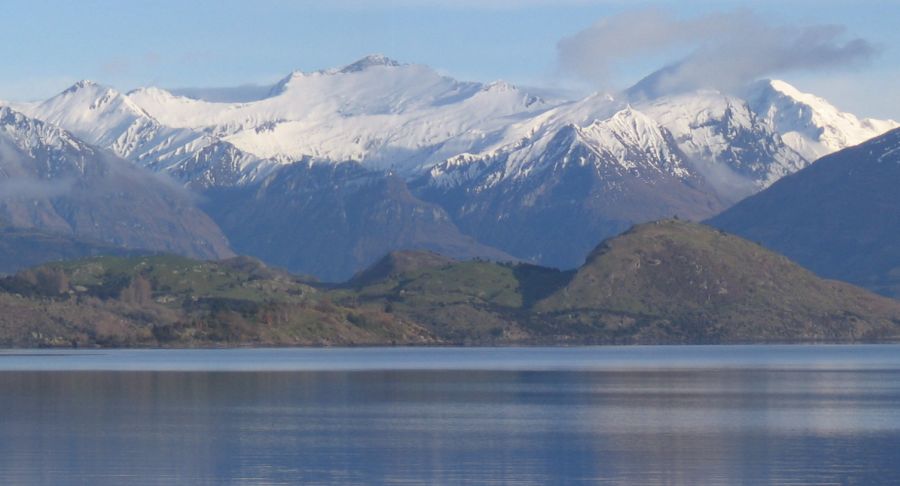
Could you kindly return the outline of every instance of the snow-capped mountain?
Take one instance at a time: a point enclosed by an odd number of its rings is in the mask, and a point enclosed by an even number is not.
[[[657,174],[679,177],[689,177],[691,173],[686,161],[668,132],[646,115],[629,106],[604,120],[595,120],[583,126],[573,123],[566,123],[558,127],[551,124],[531,138],[524,138],[514,145],[504,147],[479,157],[471,155],[461,155],[431,168],[429,174],[432,184],[445,187],[477,180],[477,190],[484,190],[505,181],[541,176],[544,171],[561,169],[571,164],[592,165],[599,173],[610,176],[632,174],[640,178],[644,173],[648,182]],[[471,167],[481,167],[474,173]]]
[[[66,131],[54,125],[31,118],[8,107],[0,107],[0,146],[3,150],[0,159],[2,166],[4,179],[9,180],[18,177],[28,177],[35,181],[47,180],[59,177],[76,177],[84,175],[91,170],[89,162],[96,154],[95,150]],[[2,194],[8,199],[12,187]]]
[[[217,138],[196,130],[165,126],[134,103],[129,96],[91,81],[80,81],[59,94],[43,102],[12,104],[16,109],[30,116],[66,129],[81,139],[95,146],[107,149],[119,156],[157,172],[169,173],[192,187],[203,187],[212,183],[238,183],[256,175],[275,162],[244,153]],[[228,174],[223,174],[223,168],[227,168]],[[223,145],[230,146],[229,150],[223,149]],[[217,154],[215,158],[210,157],[211,153]]]
[[[55,96],[43,102],[13,105],[16,109],[30,116],[67,129],[80,138],[94,145],[109,149],[121,157],[137,161],[152,160],[156,162],[170,159],[179,153],[190,152],[210,143],[199,133],[189,130],[181,130],[164,126],[139,107],[127,96],[109,87],[85,80],[77,83]]]
[[[596,93],[579,100],[543,99],[504,82],[483,83],[454,80],[426,66],[398,62],[382,56],[369,56],[344,67],[313,72],[296,72],[238,102],[205,100],[150,86],[125,93],[90,82],[81,82],[44,102],[12,104],[25,114],[64,128],[99,150],[106,149],[152,171],[166,173],[206,196],[207,207],[243,250],[307,273],[324,268],[289,239],[259,232],[277,232],[294,222],[304,221],[305,248],[352,248],[356,257],[342,260],[342,272],[352,271],[349,265],[377,257],[376,252],[413,246],[438,248],[433,239],[423,238],[423,231],[451,235],[459,255],[490,255],[494,247],[515,257],[572,267],[599,241],[637,222],[675,215],[693,219],[705,218],[807,166],[820,155],[853,145],[898,125],[893,121],[859,119],[781,81],[759,81],[737,96],[708,90],[671,95],[632,90],[619,94]],[[393,230],[385,233],[360,223],[377,207],[391,208]],[[225,213],[259,219],[273,211],[279,216],[254,230]],[[312,167],[348,164],[355,168],[318,173]],[[366,186],[392,190],[363,190],[355,185],[364,179],[374,181]],[[334,218],[310,218],[310,210],[322,210]],[[409,215],[410,225],[402,226],[397,217]],[[390,198],[389,204],[377,206],[376,197]],[[434,207],[446,212],[440,217],[432,215]],[[327,181],[309,188],[297,184]],[[314,201],[330,201],[327,210]],[[336,243],[339,236],[354,241]]]
[[[513,150],[527,139],[541,138],[570,124],[583,130],[625,108],[629,97],[597,94],[575,102],[541,99],[504,82],[484,83],[457,81],[422,65],[402,63],[374,54],[342,68],[307,73],[295,71],[271,87],[267,96],[244,102],[215,102],[184,97],[156,87],[143,88],[124,94],[92,82],[80,82],[45,102],[13,105],[19,111],[70,130],[81,138],[154,170],[171,172],[197,187],[221,181],[247,184],[274,169],[270,166],[302,160],[329,162],[356,161],[371,169],[393,171],[411,179],[446,161],[477,160]],[[802,167],[820,155],[851,145],[898,125],[894,121],[860,120],[779,80],[754,83],[743,98],[707,91],[632,101],[635,108],[669,131],[695,168],[734,200],[755,191]],[[228,160],[210,160],[215,152]],[[224,167],[237,172],[224,177]]]

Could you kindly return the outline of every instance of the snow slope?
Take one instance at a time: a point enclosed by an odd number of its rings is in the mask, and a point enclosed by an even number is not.
[[[549,103],[505,83],[486,84],[457,81],[439,74],[426,66],[399,63],[381,56],[370,56],[344,68],[310,73],[294,72],[276,85],[268,98],[248,103],[217,103],[180,97],[158,88],[139,89],[128,94],[135,104],[167,126],[200,130],[225,140],[242,150],[260,157],[292,161],[310,157],[316,160],[358,161],[377,169],[393,169],[403,173],[410,173],[464,151],[478,150],[491,144],[498,132],[510,124],[547,109]]]
[[[642,102],[637,106],[673,134],[679,146],[692,160],[696,169],[724,191],[736,192],[735,196],[739,198],[766,187],[783,176],[795,172],[811,162],[785,144],[780,135],[773,126],[754,112],[745,100],[714,91],[700,91],[691,93],[663,97]]]
[[[784,81],[776,80],[766,80],[755,83],[748,88],[746,96],[753,110],[780,134],[786,144],[811,161],[828,154],[866,141],[894,128],[900,127],[900,123],[893,120],[861,119],[850,113],[842,112],[827,101],[817,96],[802,92]]]
[[[121,157],[138,161],[150,159],[158,160],[171,158],[183,152],[196,150],[209,143],[201,134],[190,130],[180,130],[162,125],[138,106],[128,97],[111,88],[89,81],[80,81],[52,98],[39,103],[22,104],[16,107],[25,114],[67,129],[80,138],[99,146],[108,148]]]

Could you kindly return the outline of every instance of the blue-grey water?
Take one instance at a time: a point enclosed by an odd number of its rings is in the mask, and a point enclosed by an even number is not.
[[[713,346],[691,347],[258,349],[235,350],[0,351],[0,484],[667,484],[900,484],[900,345],[851,346]]]

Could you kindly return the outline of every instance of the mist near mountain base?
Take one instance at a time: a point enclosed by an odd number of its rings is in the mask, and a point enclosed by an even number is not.
[[[16,150],[6,144],[7,142],[0,140],[0,161],[5,169],[0,180],[0,202],[27,199],[37,199],[58,197],[69,193],[72,189],[75,181],[68,177],[49,179],[41,179],[25,172],[20,172],[16,169],[24,170],[32,163],[24,159]]]
[[[58,197],[67,194],[73,189],[74,179],[52,180],[44,180],[27,177],[17,177],[19,178],[0,180],[0,201],[5,201],[21,199],[38,199]]]

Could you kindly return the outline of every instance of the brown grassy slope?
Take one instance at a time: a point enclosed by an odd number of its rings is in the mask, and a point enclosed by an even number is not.
[[[695,223],[667,220],[637,226],[620,236],[604,242],[593,252],[568,285],[536,305],[536,309],[549,319],[572,325],[603,321],[611,327],[605,330],[619,337],[650,341],[655,340],[697,342],[784,340],[850,340],[886,338],[900,334],[900,303],[844,283],[821,279],[785,258],[749,241]]]

